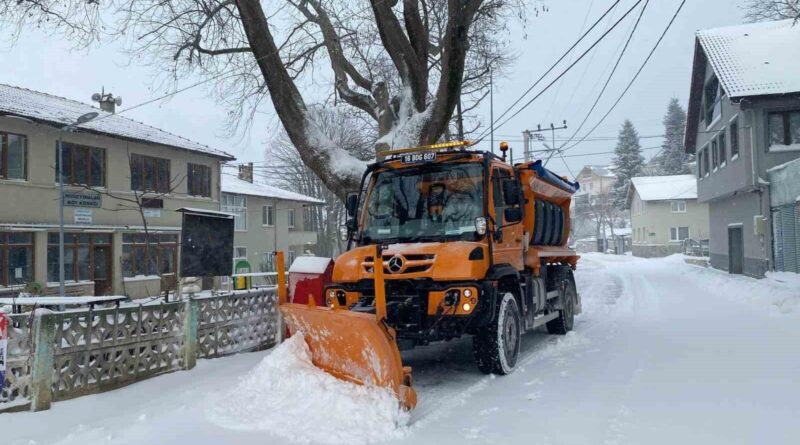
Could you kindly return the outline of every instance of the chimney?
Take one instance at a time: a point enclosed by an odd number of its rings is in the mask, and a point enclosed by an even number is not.
[[[92,100],[99,103],[100,109],[113,114],[115,111],[116,106],[120,106],[122,103],[122,99],[120,96],[114,97],[112,93],[104,93],[104,87],[100,93],[96,93],[92,95]]]
[[[246,165],[239,165],[238,179],[252,183],[253,183],[253,164],[254,163],[250,162]]]

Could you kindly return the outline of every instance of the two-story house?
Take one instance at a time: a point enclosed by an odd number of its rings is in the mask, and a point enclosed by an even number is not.
[[[731,272],[760,277],[774,267],[770,213],[770,197],[773,186],[767,180],[767,170],[800,157],[800,73],[798,69],[800,57],[800,27],[792,19],[697,31],[684,150],[697,156],[698,201],[709,205],[710,219],[710,259],[712,266]]]
[[[697,185],[694,175],[680,175],[633,177],[628,189],[627,205],[630,210],[632,245],[631,249],[634,256],[647,257],[657,257],[682,252],[685,240],[691,239],[699,242],[708,239],[709,221],[709,211],[708,204],[698,202]]]
[[[221,210],[234,215],[235,222],[234,243],[234,264],[241,260],[247,260],[253,272],[266,272],[275,270],[273,251],[280,250],[286,252],[286,266],[291,265],[296,256],[302,255],[308,251],[312,253],[317,242],[317,233],[306,228],[305,210],[307,206],[325,205],[324,201],[298,193],[285,190],[272,185],[265,179],[254,177],[253,164],[234,166],[223,166],[222,175],[222,191]]]
[[[611,230],[610,224],[614,219],[612,214],[614,210],[612,191],[616,178],[611,166],[591,165],[585,165],[575,177],[580,185],[580,190],[573,196],[570,213],[572,218],[571,231],[571,236],[574,241],[590,238],[597,240],[606,238],[603,233]],[[598,245],[601,251],[606,251],[604,247]]]
[[[26,89],[0,84],[0,295],[17,294],[27,283],[38,282],[50,295],[58,293],[59,271],[59,145],[63,162],[65,240],[64,255],[66,293],[70,295],[127,295],[134,298],[157,295],[163,286],[162,279],[175,273],[179,260],[180,213],[174,210],[184,207],[218,210],[220,197],[220,165],[234,158],[228,154],[122,116],[76,101]],[[69,130],[64,128],[89,113],[97,113],[93,119]]]

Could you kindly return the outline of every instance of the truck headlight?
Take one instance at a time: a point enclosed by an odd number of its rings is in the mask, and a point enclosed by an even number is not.
[[[477,234],[482,236],[486,234],[487,228],[487,221],[485,217],[477,217],[475,220],[475,229]]]

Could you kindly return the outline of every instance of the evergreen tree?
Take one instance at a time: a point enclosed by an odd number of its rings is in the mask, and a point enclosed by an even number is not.
[[[686,112],[680,104],[677,98],[673,98],[669,103],[667,112],[664,117],[663,122],[666,135],[663,142],[661,152],[658,159],[658,170],[660,175],[671,175],[691,173],[689,165],[692,159],[690,155],[686,154],[683,145],[683,139],[686,127]]]
[[[641,148],[638,134],[631,121],[626,119],[619,133],[617,145],[615,148],[615,156],[614,160],[616,179],[613,192],[614,204],[618,209],[625,209],[628,184],[633,177],[639,175],[644,165],[644,159],[641,153]]]

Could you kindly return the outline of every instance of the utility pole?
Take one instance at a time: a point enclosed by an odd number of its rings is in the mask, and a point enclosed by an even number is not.
[[[567,129],[567,123],[564,119],[561,126],[557,127],[552,123],[550,124],[549,128],[544,128],[539,124],[535,130],[527,130],[523,131],[523,136],[525,144],[525,161],[530,161],[530,151],[529,147],[531,139],[536,139],[541,142],[547,148],[546,152],[550,152],[545,162],[546,164],[553,155],[560,151],[556,146],[555,141],[555,131]],[[552,146],[548,146],[544,141],[544,139],[540,134],[546,131],[551,131],[552,137]]]
[[[491,151],[494,155],[495,148],[494,147],[494,126],[493,103],[493,77],[491,67],[489,70],[490,102],[490,143]],[[512,163],[513,165],[513,158]]]

